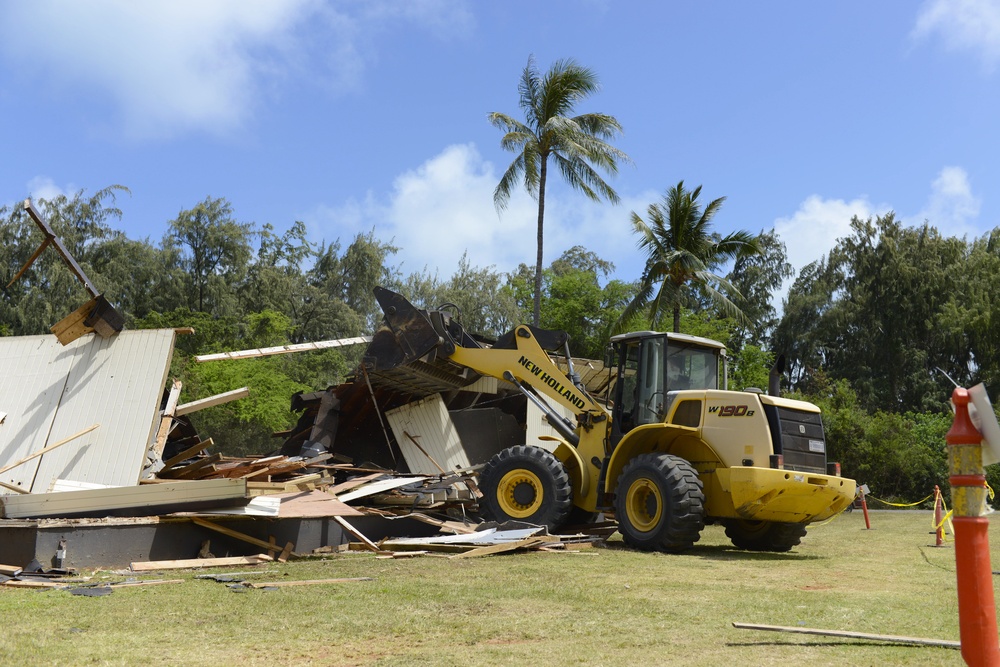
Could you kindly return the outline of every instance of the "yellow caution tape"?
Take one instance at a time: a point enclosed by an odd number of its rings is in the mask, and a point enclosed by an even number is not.
[[[947,524],[949,532],[954,536],[954,528],[951,520],[953,515],[953,510],[948,510],[943,495],[941,495],[941,499],[942,507],[945,511],[940,522],[935,522],[933,513],[932,516],[932,525],[933,533],[936,535],[941,528],[946,524]],[[942,541],[947,541],[946,534],[942,530]]]
[[[912,503],[902,504],[898,503],[894,503],[883,500],[870,495],[865,496],[866,499],[870,498],[884,504],[896,507],[910,507],[918,505],[934,497],[933,493],[926,497],[916,502]]]

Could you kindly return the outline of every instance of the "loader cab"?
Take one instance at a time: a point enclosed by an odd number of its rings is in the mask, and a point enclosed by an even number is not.
[[[618,335],[611,339],[611,362],[616,371],[616,381],[611,393],[614,404],[613,413],[612,441],[615,445],[625,433],[638,426],[663,421],[673,398],[672,392],[691,389],[726,389],[725,346],[713,340],[682,334],[644,331]]]

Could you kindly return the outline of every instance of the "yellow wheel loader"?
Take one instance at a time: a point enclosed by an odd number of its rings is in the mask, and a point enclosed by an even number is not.
[[[386,315],[366,353],[365,366],[374,373],[405,366],[427,378],[446,369],[469,384],[481,377],[496,378],[541,410],[556,434],[502,449],[486,462],[479,475],[480,508],[485,517],[500,521],[514,519],[555,528],[613,511],[625,543],[637,549],[676,552],[693,546],[706,523],[721,523],[736,548],[784,552],[799,544],[808,524],[834,516],[854,501],[855,481],[840,476],[838,464],[828,463],[820,409],[809,403],[768,395],[759,390],[729,391],[726,386],[725,347],[718,342],[687,335],[646,331],[618,335],[611,340],[603,400],[588,392],[574,369],[566,334],[521,325],[490,345],[472,338],[446,310],[420,311],[395,292],[376,287],[376,296]]]

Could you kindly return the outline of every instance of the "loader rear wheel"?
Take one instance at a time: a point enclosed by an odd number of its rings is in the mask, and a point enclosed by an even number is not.
[[[694,468],[685,459],[665,454],[645,454],[635,458],[625,466],[619,479],[615,501],[616,517],[625,543],[637,549],[676,552],[689,548],[700,539],[700,533],[704,526],[704,499],[703,486]]]
[[[551,453],[538,447],[528,446],[516,446],[501,451],[490,460],[480,474],[480,489],[484,494],[480,504],[481,512],[487,519],[498,521],[516,520],[546,526],[553,530],[564,524],[572,508],[572,488],[569,476],[563,464]]]
[[[787,552],[793,547],[800,544],[801,539],[806,533],[806,524],[762,521],[754,521],[730,519],[724,521],[725,531],[727,536],[737,548],[754,551]]]

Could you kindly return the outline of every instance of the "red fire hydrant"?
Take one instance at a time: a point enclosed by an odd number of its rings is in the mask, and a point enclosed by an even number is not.
[[[985,473],[982,461],[982,436],[970,420],[968,406],[970,400],[968,389],[956,388],[951,396],[955,407],[954,421],[946,436],[949,463],[955,545],[961,648],[962,657],[968,665],[975,667],[1000,667],[1000,645],[997,632],[996,613],[988,539],[988,521],[985,516],[987,495]]]

